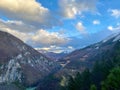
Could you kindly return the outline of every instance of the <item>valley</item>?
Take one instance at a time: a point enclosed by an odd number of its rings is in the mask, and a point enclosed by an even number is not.
[[[0,90],[120,90],[120,0],[0,0]]]
[[[0,76],[0,80],[1,84],[4,83],[4,85],[9,85],[13,87],[12,85],[15,85],[16,88],[14,89],[17,90],[16,87],[23,89],[27,86],[27,87],[36,85],[36,88],[28,88],[25,90],[58,90],[58,86],[60,89],[61,87],[59,84],[63,78],[64,77],[67,79],[65,80],[69,80],[69,75],[72,76],[74,76],[77,72],[84,73],[85,70],[89,68],[90,72],[92,71],[96,62],[103,62],[103,60],[105,60],[104,63],[107,62],[109,62],[115,58],[118,57],[119,53],[117,52],[116,54],[116,50],[119,50],[119,46],[120,42],[119,43],[120,37],[119,39],[120,34],[115,34],[106,39],[99,42],[86,47],[72,52],[67,55],[62,56],[64,57],[59,58],[59,54],[58,57],[59,59],[52,58],[55,56],[56,57],[58,56],[54,54],[49,54],[49,56],[46,54],[42,54],[38,52],[29,46],[25,44],[21,41],[13,36],[5,32],[0,32],[0,36],[1,44],[3,46],[4,44],[5,50],[1,45],[1,48],[3,57],[4,56],[9,56],[9,58],[3,58],[0,60],[1,66],[1,70],[0,68],[1,73]],[[6,51],[9,49],[6,49],[9,46],[11,50],[10,51],[12,52]],[[4,42],[1,41],[5,40],[4,41]],[[6,45],[7,45],[6,48],[5,46]],[[64,64],[65,66],[62,65]],[[14,43],[13,41],[14,39]],[[14,48],[13,46],[14,44]],[[112,58],[111,56],[112,54]]]

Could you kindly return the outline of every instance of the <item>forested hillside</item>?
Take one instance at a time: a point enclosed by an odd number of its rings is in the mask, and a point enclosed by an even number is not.
[[[118,40],[112,51],[110,52],[108,51],[104,53],[101,60],[99,60],[99,58],[95,58],[98,59],[95,64],[94,63],[94,68],[93,66],[92,70],[87,69],[85,70],[81,73],[77,72],[75,76],[69,76],[69,81],[68,79],[66,85],[61,89],[64,90],[120,90],[120,43]]]

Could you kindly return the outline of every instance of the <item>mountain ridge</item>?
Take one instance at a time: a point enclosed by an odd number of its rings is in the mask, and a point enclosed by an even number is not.
[[[61,73],[66,74],[64,75],[69,74],[70,74],[70,75],[75,73],[76,72],[81,72],[85,70],[87,68],[91,69],[96,61],[99,60],[101,60],[103,57],[107,57],[107,52],[112,53],[114,50],[114,48],[118,41],[119,43],[120,41],[120,33],[116,33],[114,34],[106,39],[103,40],[97,43],[93,44],[81,49],[76,50],[72,52],[60,60],[64,61],[63,62],[65,66],[64,65],[63,69],[61,69],[58,75]],[[106,54],[106,56],[104,55]]]
[[[16,82],[16,81],[23,84],[27,86],[30,86],[35,84],[48,75],[55,71],[59,68],[59,64],[58,64],[52,60],[51,60],[44,55],[35,50],[31,47],[19,39],[18,39],[12,35],[8,33],[0,31],[0,63],[0,83],[9,83]]]

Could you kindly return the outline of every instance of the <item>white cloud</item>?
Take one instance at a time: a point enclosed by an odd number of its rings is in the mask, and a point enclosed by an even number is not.
[[[61,45],[67,43],[69,40],[70,39],[63,36],[65,35],[60,34],[57,32],[49,32],[42,29],[38,31],[37,31],[32,38],[32,40],[33,40],[35,44],[49,45]]]
[[[78,22],[75,27],[76,27],[76,28],[80,33],[84,34],[88,33],[85,31],[85,26],[81,23],[83,22]]]
[[[8,32],[9,33],[15,36],[25,42],[29,40],[30,40],[31,35],[27,33],[28,34],[14,30],[11,29],[6,27],[2,27],[2,29],[0,26],[0,31]]]
[[[117,27],[109,26],[108,25],[108,30],[113,31],[118,31],[119,30],[120,32],[120,25],[115,26]]]
[[[49,10],[41,5],[40,3],[36,2],[36,0],[0,0],[0,14],[5,16],[9,18],[10,19],[15,20],[19,20],[17,21],[21,20],[26,23],[37,27],[39,26],[39,28],[42,27],[42,28],[47,27],[52,27],[53,25],[57,25],[59,24],[56,18],[52,15],[51,14]]]
[[[93,23],[95,25],[99,25],[100,23],[100,21],[98,20],[94,20]]]
[[[0,30],[3,31],[10,33],[20,39],[24,41],[25,42],[29,41],[32,46],[42,46],[57,45],[62,45],[68,42],[69,40],[69,38],[65,37],[64,33],[54,32],[49,32],[45,30],[42,29],[38,30],[35,29],[31,27],[30,26],[18,21],[8,21],[0,20]]]
[[[61,10],[62,15],[67,18],[75,18],[76,15],[81,15],[82,13],[82,12],[86,11],[90,11],[94,12],[96,9],[96,4],[97,0],[92,0],[89,2],[86,0],[59,0],[59,3]]]
[[[25,42],[30,42],[29,44],[34,47],[42,47],[38,49],[43,50],[45,50],[51,52],[59,53],[67,51],[68,52],[73,51],[74,49],[74,48],[70,46],[68,47],[60,47],[63,45],[67,43],[67,41],[68,43],[70,39],[66,37],[64,37],[63,33],[62,35],[56,32],[49,32],[41,29],[41,30],[35,32],[37,33],[31,33],[33,34],[26,32],[22,32],[18,31],[8,28],[5,26],[3,27],[0,23],[0,31],[4,31],[9,33],[15,36]]]
[[[113,31],[113,27],[112,26],[108,26],[108,30]]]
[[[9,33],[15,36],[25,42],[28,42],[26,41],[30,40],[31,35],[29,35],[31,34],[27,32],[32,31],[33,31],[33,28],[30,27],[19,21],[5,21],[1,19],[0,20],[0,31],[8,32]]]
[[[36,31],[37,28],[34,27],[30,25],[26,24],[21,21],[13,21],[11,20],[5,21],[1,19],[0,20],[0,27],[3,28],[10,28],[10,29],[22,32],[31,32]]]
[[[69,49],[75,49],[71,46],[68,46]]]
[[[70,52],[74,50],[76,50],[71,46],[65,47],[61,47],[53,45],[52,46],[39,48],[34,48],[39,51],[42,50],[40,51],[45,51],[57,53],[66,52]]]
[[[109,9],[108,12],[111,12],[111,16],[116,17],[114,18],[119,18],[120,16],[120,10],[116,9]]]

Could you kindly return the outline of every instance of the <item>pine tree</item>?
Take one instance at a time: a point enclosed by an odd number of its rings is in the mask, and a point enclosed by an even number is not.
[[[78,71],[74,79],[75,83],[75,86],[76,90],[80,90],[82,86],[82,78],[80,73]]]
[[[70,76],[68,81],[67,90],[76,90],[75,85],[74,78],[71,76]]]
[[[106,90],[120,90],[120,67],[116,67],[118,68],[114,68],[108,76],[104,83],[105,83],[105,84],[106,88],[105,86]]]
[[[89,70],[90,69],[86,69],[82,74],[82,88],[83,86],[82,90],[89,90],[91,83],[91,74]]]
[[[91,84],[90,90],[97,90],[96,86],[93,84],[92,86]]]

